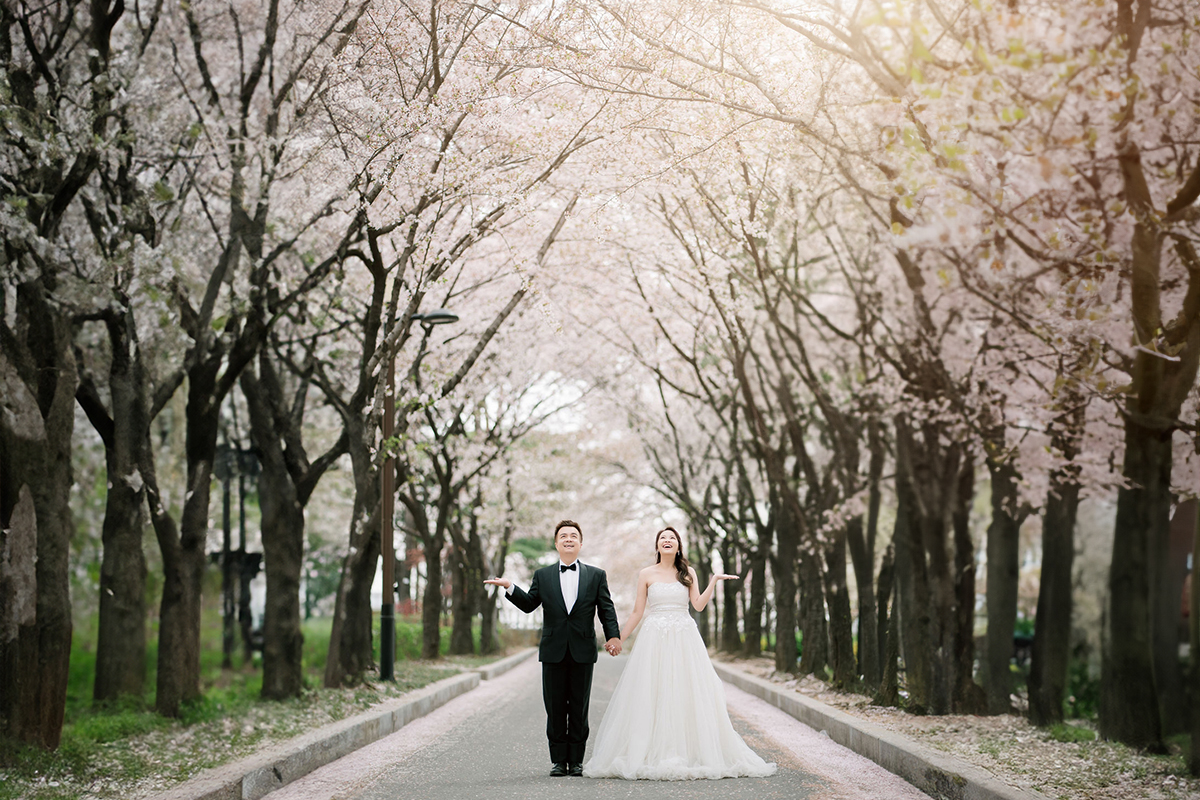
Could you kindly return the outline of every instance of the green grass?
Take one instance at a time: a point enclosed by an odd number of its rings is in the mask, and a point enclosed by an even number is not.
[[[983,753],[999,760],[1001,759],[1004,748],[1003,744],[997,739],[993,737],[981,737],[979,741],[978,748],[979,752]]]
[[[1058,723],[1051,726],[1047,732],[1048,737],[1054,741],[1070,743],[1073,742],[1086,742],[1095,740],[1096,736],[1095,732],[1087,728],[1072,725],[1064,723]]]

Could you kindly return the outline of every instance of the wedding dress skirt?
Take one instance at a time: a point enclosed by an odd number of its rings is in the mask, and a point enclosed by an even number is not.
[[[688,614],[689,590],[683,584],[656,582],[649,585],[645,614],[628,662],[620,676],[594,739],[593,755],[582,768],[586,777],[665,780],[706,779],[746,776],[760,777],[774,774],[777,766],[758,757],[734,730],[727,711],[723,685],[712,666],[695,622]]]

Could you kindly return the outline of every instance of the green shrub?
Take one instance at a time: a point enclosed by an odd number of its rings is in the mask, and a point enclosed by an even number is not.
[[[1092,676],[1087,662],[1082,660],[1072,660],[1068,665],[1067,687],[1067,696],[1064,701],[1064,713],[1067,718],[1080,719],[1095,719],[1098,713],[1100,686],[1099,679]]]
[[[1048,737],[1054,741],[1071,743],[1093,741],[1096,737],[1095,732],[1087,728],[1063,723],[1057,723],[1048,730]]]

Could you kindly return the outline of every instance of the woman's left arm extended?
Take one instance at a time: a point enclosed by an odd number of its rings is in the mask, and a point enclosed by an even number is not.
[[[707,588],[701,593],[698,589],[698,577],[693,567],[688,567],[689,573],[692,579],[692,584],[690,588],[690,598],[692,605],[697,612],[703,611],[711,599],[717,583],[723,580],[737,580],[739,576],[719,573],[713,575]]]

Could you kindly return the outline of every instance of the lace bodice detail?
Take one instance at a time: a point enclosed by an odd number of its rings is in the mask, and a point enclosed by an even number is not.
[[[695,624],[688,613],[690,590],[679,582],[654,582],[647,587],[647,603],[645,617],[646,621],[652,624],[661,624],[674,626]]]

